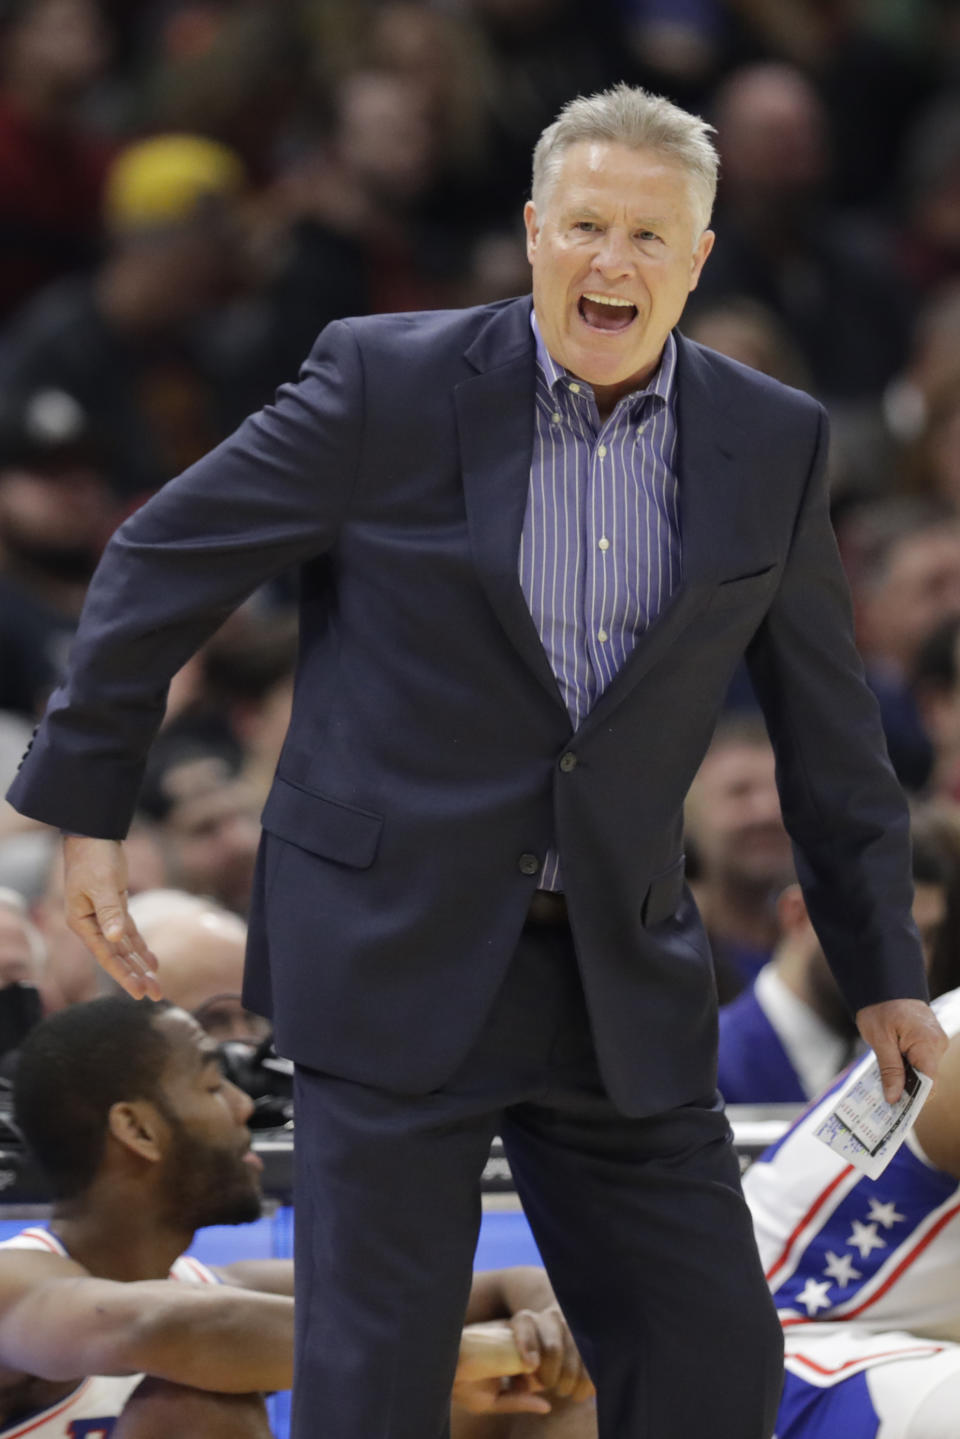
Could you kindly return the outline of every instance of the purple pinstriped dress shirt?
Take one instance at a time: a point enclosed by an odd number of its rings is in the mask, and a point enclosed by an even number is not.
[[[681,547],[675,454],[677,437],[675,406],[676,342],[669,335],[660,367],[646,388],[623,397],[602,425],[591,386],[573,376],[549,356],[532,313],[537,349],[535,428],[529,492],[519,554],[519,575],[522,589],[575,729],[633,650],[637,639],[663,607],[681,580]],[[552,849],[546,856],[539,887],[562,890],[559,855]]]

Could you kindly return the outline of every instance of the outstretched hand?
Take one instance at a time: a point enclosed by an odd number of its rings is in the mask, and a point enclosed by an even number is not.
[[[883,1002],[862,1008],[856,1013],[856,1023],[862,1038],[873,1049],[878,1061],[885,1099],[891,1105],[901,1097],[904,1084],[904,1057],[917,1070],[932,1079],[936,1077],[940,1060],[948,1045],[948,1039],[929,1005],[917,999],[897,999]]]
[[[104,970],[133,998],[161,999],[162,994],[156,975],[158,964],[130,917],[127,907],[127,878],[126,859],[122,844],[118,841],[78,836],[64,836],[65,900],[67,922],[70,928],[84,943]]]

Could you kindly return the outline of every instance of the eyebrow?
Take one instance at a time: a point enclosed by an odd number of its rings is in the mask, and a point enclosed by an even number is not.
[[[565,215],[570,216],[578,216],[591,219],[602,218],[602,214],[592,204],[586,203],[580,204],[573,201],[565,207]],[[664,217],[643,215],[633,217],[630,222],[634,228],[647,228],[654,229],[662,227],[668,223]]]

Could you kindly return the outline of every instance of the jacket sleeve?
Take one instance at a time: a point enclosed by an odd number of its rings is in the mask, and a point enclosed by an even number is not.
[[[912,890],[908,810],[887,755],[877,704],[864,679],[862,663],[855,645],[849,593],[830,520],[826,480],[827,420],[820,406],[812,463],[783,576],[772,605],[747,652],[747,662],[776,754],[778,784],[785,823],[792,840],[799,878],[815,930],[850,1010],[892,998],[927,996],[923,957],[911,914]]]
[[[337,321],[322,333],[295,383],[282,387],[273,403],[247,419],[230,438],[163,488],[123,524],[110,541],[91,584],[72,649],[66,679],[54,694],[7,798],[20,812],[67,830],[109,839],[125,835],[136,803],[148,749],[162,719],[169,681],[181,666],[255,588],[285,568],[325,552],[335,544],[357,475],[363,418],[363,367],[354,334],[347,323]]]

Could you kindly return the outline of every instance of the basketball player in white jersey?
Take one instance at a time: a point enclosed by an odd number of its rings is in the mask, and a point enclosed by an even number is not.
[[[200,1225],[249,1222],[260,1214],[259,1162],[250,1150],[250,1099],[222,1076],[214,1044],[183,1010],[117,998],[72,1007],[42,1023],[23,1047],[15,1088],[16,1117],[58,1195],[50,1227],[28,1229],[0,1246],[0,1439],[270,1439],[262,1392],[290,1387],[293,1346],[292,1261],[251,1261],[213,1270],[184,1255]],[[539,1420],[538,1431],[548,1439],[571,1402],[592,1391],[542,1271],[518,1268],[475,1276],[454,1390],[458,1408],[453,1435],[466,1439],[472,1424],[509,1424],[514,1413]]]
[[[954,989],[933,1005],[950,1039],[934,1089],[905,1145],[877,1181],[869,1181],[813,1136],[841,1081],[834,1084],[748,1172],[744,1184],[767,1277],[780,1313],[786,1345],[786,1379],[776,1439],[956,1439],[960,1434],[960,989]]]

